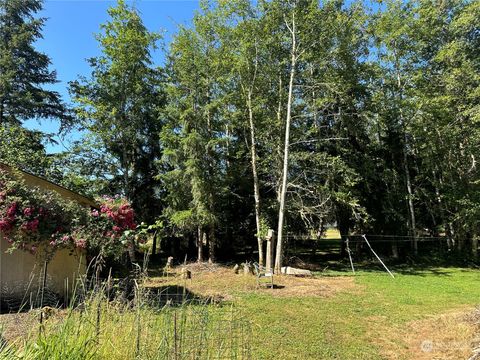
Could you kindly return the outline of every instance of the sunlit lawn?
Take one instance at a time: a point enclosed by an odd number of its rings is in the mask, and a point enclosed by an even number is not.
[[[236,304],[253,323],[253,353],[255,359],[340,359],[423,358],[462,358],[470,353],[470,343],[475,326],[463,320],[463,315],[469,313],[480,301],[480,274],[477,270],[454,268],[438,268],[420,271],[408,269],[392,278],[382,270],[368,271],[358,271],[354,277],[351,273],[328,271],[318,275],[322,282],[315,286],[334,286],[335,292],[326,291],[325,295],[309,294],[313,289],[304,290],[308,280],[302,278],[299,288],[292,292],[293,279],[276,278],[276,282],[285,288],[256,290],[254,278],[222,272],[217,278],[211,274],[194,276],[191,283],[185,284],[194,292],[209,294],[226,294],[233,297]],[[430,352],[423,352],[420,345],[424,340],[433,341],[446,347],[454,343],[458,348],[451,355],[440,353],[440,349],[434,349]],[[443,319],[441,314],[452,314]],[[442,325],[437,331],[434,327]],[[459,311],[462,315],[458,318]]]
[[[394,280],[380,269],[357,271],[355,277],[349,272],[327,270],[311,278],[275,277],[276,289],[258,288],[253,275],[236,274],[229,268],[205,265],[206,269],[192,267],[192,280],[183,280],[177,267],[167,276],[153,276],[145,283],[149,288],[184,292],[203,300],[212,295],[228,306],[210,307],[208,312],[202,312],[201,321],[208,321],[226,310],[235,309],[235,316],[249,321],[252,335],[242,334],[242,341],[249,341],[252,359],[460,359],[470,357],[473,346],[478,346],[478,325],[480,318],[469,318],[480,301],[480,274],[477,270],[456,268],[437,268],[419,271],[409,268],[397,269]],[[25,346],[31,354],[47,354],[27,358],[70,358],[80,359],[87,355],[94,359],[129,359],[138,356],[148,359],[168,359],[157,351],[164,351],[165,333],[172,338],[172,319],[168,320],[169,313],[159,309],[145,307],[139,310],[118,307],[104,302],[100,316],[94,301],[83,315],[76,311],[67,316],[46,324],[46,331],[49,336],[36,345],[33,337]],[[209,329],[210,349],[215,351],[219,341],[234,341],[227,322],[225,329]],[[184,345],[206,354],[206,350],[188,341],[200,341],[193,332],[184,339]],[[433,347],[421,348],[426,340]],[[16,343],[22,349],[22,341]],[[136,340],[141,331],[140,341]]]
[[[410,339],[406,339],[406,334],[410,330],[410,322],[417,320],[427,319],[426,326],[431,326],[428,322],[431,317],[453,310],[471,311],[470,308],[480,303],[480,273],[474,270],[452,269],[438,269],[414,274],[397,274],[394,280],[383,272],[359,272],[355,277],[356,290],[351,290],[326,298],[311,297],[293,298],[280,298],[257,294],[241,296],[241,302],[255,324],[255,349],[257,358],[274,359],[370,359],[393,357],[392,352],[399,358],[417,358],[423,356],[438,356],[435,350],[430,353],[424,353],[420,347],[422,341],[427,340],[441,342],[448,338],[451,344],[468,344],[471,329],[464,323],[450,324],[447,329],[438,329],[439,340],[428,338],[427,328],[422,334],[422,329]],[[468,356],[469,349],[462,348],[450,358],[461,358],[464,350]],[[434,328],[437,320],[431,319]]]

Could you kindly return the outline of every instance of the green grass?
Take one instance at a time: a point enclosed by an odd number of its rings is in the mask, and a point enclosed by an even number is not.
[[[192,307],[180,310],[178,321],[179,334],[185,333],[183,348],[187,349],[206,347],[199,359],[214,358],[221,341],[230,354],[241,352],[248,340],[252,359],[385,359],[385,350],[378,337],[386,338],[400,350],[396,358],[415,358],[401,351],[405,346],[403,339],[409,322],[423,319],[453,310],[465,310],[480,303],[480,274],[477,270],[456,268],[438,268],[418,271],[403,268],[402,273],[396,272],[394,280],[383,271],[359,270],[353,278],[351,273],[332,271],[322,272],[326,282],[340,276],[351,278],[356,285],[327,297],[304,296],[305,294],[281,296],[282,289],[276,289],[272,292],[252,290],[248,284],[249,278],[242,275],[235,275],[230,271],[224,273],[232,277],[225,281],[232,284],[228,288],[221,284],[227,293],[233,296],[233,306],[208,306],[199,310]],[[46,335],[41,339],[31,337],[25,344],[17,346],[26,350],[26,358],[37,359],[81,359],[92,355],[91,359],[163,359],[172,358],[172,311],[144,308],[130,308],[103,303],[100,309],[93,301],[83,313],[71,312],[67,318],[47,325]],[[230,322],[222,322],[223,330],[219,332],[218,319],[228,317],[230,309],[235,309],[235,321],[244,318],[250,320],[251,336],[242,332],[241,343],[232,346],[240,333],[233,331]],[[195,280],[199,291],[212,282],[212,272],[206,278]],[[96,322],[99,308],[101,324],[98,336]],[[454,340],[463,334],[450,334]],[[137,339],[140,338],[140,350],[136,349]]]
[[[454,269],[438,269],[434,272],[426,271],[413,275],[397,274],[395,280],[382,272],[360,272],[356,274],[355,281],[362,289],[357,293],[342,293],[330,298],[274,298],[263,295],[250,295],[242,298],[242,302],[254,323],[255,336],[254,351],[257,359],[380,359],[382,353],[378,345],[374,345],[375,334],[389,328],[396,331],[409,321],[417,320],[453,309],[457,309],[480,304],[480,273],[474,270]],[[392,334],[392,342],[402,338],[402,334]]]
[[[322,239],[340,239],[341,237],[340,232],[335,228],[328,228],[325,232],[325,233],[322,237]]]

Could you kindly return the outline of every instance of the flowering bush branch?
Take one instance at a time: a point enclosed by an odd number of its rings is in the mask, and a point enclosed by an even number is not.
[[[118,197],[104,197],[97,200],[100,205],[98,209],[88,209],[73,201],[67,200],[54,191],[49,191],[35,187],[27,186],[21,178],[0,168],[0,230],[10,245],[9,251],[20,249],[28,251],[34,254],[41,248],[49,258],[60,248],[78,248],[105,255],[119,256],[132,244],[136,227],[134,211],[125,199]]]
[[[90,212],[88,224],[78,227],[75,231],[75,238],[88,239],[88,247],[92,250],[103,255],[112,256],[117,256],[121,254],[133,244],[136,236],[135,230],[137,226],[135,222],[135,217],[134,212],[129,203],[124,199],[120,197],[109,197],[105,196],[96,200],[100,204],[100,210],[94,209]]]

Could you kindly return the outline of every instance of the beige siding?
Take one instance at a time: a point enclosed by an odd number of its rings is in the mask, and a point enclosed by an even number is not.
[[[5,252],[9,247],[9,245],[0,232],[0,291],[5,293],[20,292],[24,291],[30,283],[33,289],[38,287],[41,277],[43,265],[42,260],[37,256],[25,251],[17,250],[11,253]],[[72,291],[72,287],[79,275],[83,275],[86,271],[85,254],[82,252],[63,249],[56,252],[53,258],[47,267],[47,283],[50,289],[62,295]]]

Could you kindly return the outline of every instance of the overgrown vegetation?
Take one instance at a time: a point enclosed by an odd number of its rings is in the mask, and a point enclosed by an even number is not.
[[[118,266],[128,289],[120,298],[111,294],[111,272],[105,288],[88,289],[75,303],[11,342],[0,339],[1,357],[43,359],[164,359],[225,357],[329,359],[421,358],[422,329],[445,346],[463,344],[452,351],[452,359],[469,356],[476,324],[442,313],[452,310],[462,315],[478,302],[477,274],[480,207],[478,162],[480,147],[480,1],[470,0],[429,1],[375,0],[202,0],[191,24],[179,26],[169,44],[145,26],[136,2],[120,0],[108,10],[108,19],[95,36],[101,53],[88,61],[91,72],[69,80],[70,106],[50,86],[58,80],[47,55],[35,50],[46,20],[38,17],[42,0],[0,0],[0,169],[4,164],[47,178],[70,189],[100,200],[99,209],[84,209],[53,194],[28,186],[0,170],[0,231],[14,247],[36,253],[41,242],[51,255],[57,247],[75,246],[96,255],[95,284],[110,268],[103,256],[130,254],[130,266]],[[215,265],[215,261],[257,261],[274,265],[276,288],[257,290],[252,276],[242,276]],[[46,146],[56,136],[25,128],[25,120],[58,121],[62,135],[73,134],[81,138],[63,153],[49,154]],[[130,270],[139,266],[139,250],[151,258],[162,275],[144,282]],[[365,233],[396,275],[395,281],[371,267],[368,257],[372,250]],[[319,271],[312,280],[278,276],[283,265],[297,265]],[[449,330],[435,333],[428,317],[433,316]],[[171,274],[172,262],[184,264],[183,272]],[[346,260],[355,272],[355,279],[345,275]],[[198,260],[196,271],[188,271],[187,260]],[[200,305],[183,303],[185,296],[194,301],[210,299]],[[435,263],[462,265],[465,269],[440,267]],[[335,256],[320,248],[325,245],[335,247]],[[341,241],[328,239],[336,227]],[[266,239],[276,248],[266,255]],[[413,321],[422,322],[417,333]]]
[[[136,8],[121,0],[108,11],[109,19],[96,35],[102,54],[89,60],[92,72],[69,83],[74,112],[65,109],[56,93],[39,91],[42,85],[55,81],[55,73],[47,71],[48,57],[34,50],[34,40],[39,37],[45,20],[33,17],[41,7],[41,1],[1,1],[2,77],[0,85],[0,124],[6,137],[0,141],[2,161],[45,175],[75,190],[89,194],[120,193],[131,202],[141,221],[148,225],[163,222],[161,229],[151,229],[162,245],[200,259],[227,258],[240,249],[256,245],[260,263],[264,262],[264,236],[269,228],[277,230],[277,265],[281,265],[288,233],[322,236],[328,224],[336,223],[343,239],[352,232],[408,236],[412,238],[411,254],[418,254],[418,236],[447,236],[450,248],[477,254],[478,230],[478,92],[480,79],[478,30],[479,2],[458,0],[438,4],[427,1],[348,2],[336,1],[203,1],[190,26],[181,26],[164,54],[166,59],[160,67],[154,65],[161,36],[146,29]],[[65,153],[46,157],[41,135],[18,127],[30,117],[61,119],[65,132],[80,129],[85,137]],[[391,256],[399,256],[395,243],[391,244]],[[9,150],[17,140],[18,133],[18,154]],[[22,89],[32,88],[32,98]]]
[[[147,289],[162,289],[162,295],[156,294],[163,304],[168,299],[197,298],[196,302],[181,306],[151,307],[148,301],[134,302],[129,306],[107,302],[98,295],[76,310],[60,310],[45,322],[44,335],[39,335],[38,317],[34,314],[28,333],[23,333],[10,345],[37,359],[81,359],[89,355],[94,359],[132,359],[137,354],[143,359],[173,359],[175,350],[175,315],[177,326],[177,358],[215,358],[220,350],[225,358],[278,359],[332,359],[336,358],[377,359],[387,358],[414,359],[432,356],[439,358],[468,358],[477,342],[478,317],[474,316],[474,307],[478,302],[477,270],[453,268],[428,268],[421,270],[406,267],[394,268],[396,279],[392,280],[386,273],[374,269],[358,271],[355,277],[343,271],[325,271],[319,279],[276,278],[277,289],[257,288],[253,276],[235,275],[229,268],[206,269],[194,271],[194,278],[187,282],[179,276],[153,277],[146,282]],[[229,300],[222,305],[206,305],[205,299],[217,295]],[[432,352],[425,352],[421,346],[425,340],[433,343]],[[12,342],[8,332],[21,327],[17,321],[3,334]],[[186,283],[188,287],[187,294],[182,289]],[[167,285],[171,290],[167,296]]]
[[[79,359],[180,359],[184,358],[219,359],[251,359],[250,343],[251,339],[251,325],[233,305],[215,305],[207,298],[194,297],[185,292],[175,293],[174,289],[154,292],[152,288],[148,294],[137,282],[132,293],[119,291],[106,283],[85,293],[85,289],[80,287],[76,290],[80,293],[73,297],[68,310],[46,307],[40,310],[46,319],[38,323],[38,312],[25,313],[24,321],[30,322],[28,330],[16,338],[8,338],[9,342],[0,347],[0,358],[9,360],[18,359]]]

